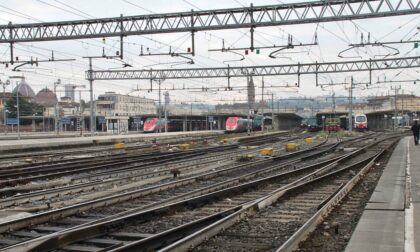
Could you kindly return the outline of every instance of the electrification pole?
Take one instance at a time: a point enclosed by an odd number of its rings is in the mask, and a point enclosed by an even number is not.
[[[59,125],[58,106],[58,97],[56,89],[57,85],[59,85],[61,84],[61,80],[59,79],[56,80],[58,81],[54,82],[54,93],[56,96],[56,100],[54,108],[54,118],[55,116],[54,122],[55,126],[54,130],[55,130],[57,135],[59,135]]]
[[[20,140],[20,114],[19,109],[20,111],[19,106],[19,97],[20,85],[20,81],[19,84],[17,86],[17,93],[16,91],[17,99],[17,122],[18,136],[18,140]]]
[[[164,104],[164,108],[165,124],[165,133],[169,132],[168,131],[168,124],[167,111],[167,107],[169,103],[169,93],[167,92],[164,93],[165,99]]]
[[[275,94],[271,93],[271,111],[272,123],[271,121],[272,126],[272,130],[274,130],[274,95]]]
[[[348,114],[349,120],[349,132],[352,132],[353,128],[353,96],[353,85],[354,85],[353,81],[353,77],[352,75],[351,80],[349,92],[349,116]]]
[[[165,79],[153,79],[153,80],[157,82],[158,86],[158,119],[158,126],[159,124],[158,132],[160,133],[162,132],[161,125],[162,121],[162,117],[161,112],[162,114],[161,101],[161,85],[164,80]],[[166,121],[165,123],[165,129],[167,128]],[[151,80],[151,84],[152,84],[152,78]]]
[[[158,132],[161,133],[161,122],[162,124],[161,119],[161,82],[159,78],[158,83],[158,97],[159,95],[158,100],[159,100],[158,103],[159,103],[158,106],[158,126],[159,124]]]
[[[397,98],[398,92],[401,88],[401,86],[397,87],[392,88],[391,86],[391,90],[394,90],[394,121],[393,130],[396,131],[397,129],[398,124],[398,120],[397,115],[398,115],[397,106]]]
[[[89,89],[90,95],[90,124],[91,136],[94,136],[96,124],[94,118],[94,109],[93,90],[93,85],[92,70],[93,72],[92,65],[92,59],[93,58],[89,57],[89,76],[88,76],[90,91]]]
[[[3,121],[4,125],[4,134],[6,134],[7,123],[7,119],[6,104],[6,93],[5,95],[6,85],[7,87],[10,83],[10,80],[6,80],[6,82],[2,82],[0,79],[0,82],[3,86],[3,107],[4,117]]]
[[[261,100],[262,106],[262,118],[261,127],[262,135],[264,132],[264,79],[262,76],[262,102]]]

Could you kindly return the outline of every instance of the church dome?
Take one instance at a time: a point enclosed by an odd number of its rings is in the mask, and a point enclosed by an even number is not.
[[[47,88],[45,88],[41,90],[36,94],[34,101],[38,104],[44,107],[52,107],[56,104],[57,100],[57,98],[55,94],[50,90]]]
[[[19,84],[19,85],[14,88],[13,92],[16,93],[19,87],[19,95],[23,97],[30,98],[32,98],[31,99],[35,97],[35,93],[33,90],[25,80],[26,79],[22,79]]]

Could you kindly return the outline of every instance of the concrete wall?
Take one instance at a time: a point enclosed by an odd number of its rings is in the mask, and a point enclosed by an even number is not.
[[[289,117],[285,117],[280,115],[274,115],[273,126],[275,130],[289,130],[298,126],[301,124],[301,118],[297,117],[292,117],[294,118]]]
[[[367,118],[368,122],[368,126],[369,130],[379,130],[392,129],[393,127],[393,123],[392,116],[388,115],[387,119],[386,117],[385,119],[384,114],[373,114],[369,115],[368,113]]]

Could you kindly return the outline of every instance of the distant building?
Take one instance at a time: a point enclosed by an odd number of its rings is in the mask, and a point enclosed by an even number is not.
[[[35,97],[35,93],[28,83],[26,82],[24,78],[23,78],[14,89],[13,92],[13,93],[17,93],[15,92],[19,91],[19,95],[22,97],[29,98],[27,99],[31,100]]]
[[[96,110],[95,114],[98,121],[101,126],[102,130],[106,130],[108,133],[119,134],[127,133],[129,129],[139,127],[138,123],[142,124],[146,117],[156,116],[156,107],[154,100],[146,98],[119,94],[112,92],[107,92],[99,96],[96,102]]]
[[[118,94],[114,92],[106,92],[105,94],[99,95],[98,99],[96,102],[96,116],[135,116],[156,115],[156,106],[153,100],[148,98],[140,97]]]
[[[47,88],[44,88],[38,92],[34,98],[34,102],[42,106],[43,107],[54,107],[57,102],[58,101],[56,96],[52,91]]]
[[[394,96],[386,96],[372,97],[368,98],[368,102],[367,106],[373,111],[382,110],[392,110],[396,108],[399,111],[412,111],[410,112],[420,111],[420,97],[412,95],[400,95]]]
[[[248,104],[249,108],[254,109],[255,109],[255,88],[252,76],[250,76],[247,83],[247,88]]]

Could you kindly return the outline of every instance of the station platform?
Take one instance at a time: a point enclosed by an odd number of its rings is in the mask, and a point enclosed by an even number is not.
[[[420,251],[420,209],[420,145],[416,146],[414,144],[413,137],[404,137],[398,144],[394,150],[376,187],[367,205],[346,248],[345,252],[359,252],[363,251],[370,252],[402,252],[404,251],[409,252]]]
[[[0,141],[0,152],[30,150],[40,148],[64,148],[93,145],[106,144],[111,144],[119,142],[130,143],[142,142],[156,140],[163,143],[166,139],[172,141],[175,139],[184,140],[191,140],[195,138],[210,137],[215,137],[224,133],[224,131],[215,130],[211,131],[200,131],[178,132],[159,133],[116,135],[75,137],[53,138],[31,139],[14,140]]]

